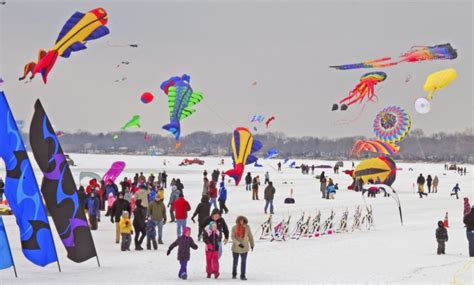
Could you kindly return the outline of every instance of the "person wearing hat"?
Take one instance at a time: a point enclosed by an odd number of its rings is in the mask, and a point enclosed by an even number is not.
[[[135,194],[135,198],[142,201],[142,205],[146,208],[148,207],[148,196],[150,191],[147,189],[146,185],[142,184],[140,187],[140,188]]]
[[[190,211],[191,207],[189,203],[184,197],[183,193],[180,193],[179,198],[175,200],[173,204],[172,203],[172,208],[174,211],[175,216],[176,220],[177,232],[177,236],[180,237],[185,227],[186,227],[188,211]]]
[[[187,279],[187,264],[190,259],[190,247],[197,251],[198,247],[193,240],[191,236],[191,228],[185,227],[182,235],[177,238],[175,242],[170,245],[167,251],[167,255],[169,256],[172,250],[178,245],[178,251],[177,258],[180,264],[180,269],[178,275],[179,278],[185,280]]]
[[[231,229],[232,245],[233,263],[232,276],[233,280],[237,278],[237,268],[240,256],[241,261],[240,280],[247,280],[246,275],[246,266],[247,256],[250,249],[253,251],[254,245],[255,247],[253,236],[250,227],[248,226],[248,222],[247,218],[243,216],[239,216],[236,220],[236,225]]]
[[[474,257],[474,206],[473,206],[468,214],[464,216],[464,217],[463,221],[466,227],[466,233],[469,245],[469,255],[470,257]]]
[[[135,250],[144,250],[141,246],[146,235],[146,220],[147,208],[143,207],[142,204],[142,200],[138,199],[137,198],[135,206],[136,204],[136,206],[133,212],[134,219],[133,220],[133,225],[135,232],[135,237],[134,241],[135,245]]]
[[[447,230],[444,226],[444,225],[443,221],[438,221],[438,227],[435,234],[438,245],[437,253],[438,255],[443,254],[445,254],[445,242],[449,241],[448,240],[448,235]]]
[[[206,196],[202,196],[201,201],[196,208],[191,218],[191,219],[195,224],[195,220],[194,220],[197,215],[198,219],[198,226],[199,224],[198,233],[198,241],[200,241],[202,237],[202,235],[204,231],[204,227],[203,223],[206,218],[210,216],[210,209],[209,198],[206,194]]]
[[[153,221],[154,225],[154,226],[158,227],[158,242],[159,244],[163,244],[162,238],[163,234],[163,226],[166,222],[167,218],[166,213],[166,208],[163,202],[163,198],[162,200],[159,194],[155,198],[155,200],[149,203],[148,208],[147,215],[149,219]]]
[[[211,275],[214,274],[216,280],[220,276],[219,269],[219,239],[220,233],[217,229],[217,224],[213,221],[211,221],[204,231],[203,240],[206,245],[205,251],[206,257],[206,266],[207,278],[211,278]]]
[[[228,241],[229,237],[229,232],[228,227],[224,219],[221,215],[220,211],[217,209],[213,209],[210,216],[204,219],[202,223],[199,224],[204,228],[212,221],[216,223],[217,229],[221,234],[219,236],[219,259],[222,255],[222,251],[223,247],[222,243],[225,245]],[[224,241],[222,242],[222,233],[224,236]]]
[[[119,193],[118,198],[113,204],[111,211],[111,222],[116,224],[116,244],[120,243],[120,228],[119,223],[122,215],[124,211],[126,211],[130,213],[130,204],[128,201],[124,200],[124,196],[123,193]]]
[[[130,250],[131,238],[132,233],[133,235],[132,224],[129,217],[129,212],[127,211],[123,211],[123,213],[118,224],[119,224],[120,232],[122,239],[121,247],[121,251],[128,251]]]

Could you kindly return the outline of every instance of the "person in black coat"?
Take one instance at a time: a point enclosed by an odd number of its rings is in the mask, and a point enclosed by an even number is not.
[[[448,235],[447,230],[444,226],[444,225],[443,221],[438,221],[438,227],[436,230],[435,235],[438,245],[437,253],[438,255],[443,254],[445,254],[445,244],[448,240]]]
[[[5,185],[3,180],[4,179],[0,178],[0,202],[4,201],[3,200],[4,190]]]
[[[252,177],[250,172],[248,172],[245,178],[246,187],[246,191],[251,191],[252,189]]]
[[[120,219],[124,211],[126,211],[130,213],[130,205],[128,201],[124,200],[124,196],[122,192],[120,192],[118,196],[118,198],[114,203],[111,210],[111,222],[116,224],[116,244],[120,243],[120,229],[119,225]]]
[[[463,221],[466,227],[466,231],[467,237],[469,244],[469,255],[470,257],[474,257],[474,207],[473,205],[469,214],[465,215]]]
[[[87,209],[86,202],[86,198],[85,188],[81,185],[78,190],[78,194],[79,202],[83,209]]]
[[[142,246],[141,245],[143,241],[146,236],[146,222],[147,208],[143,207],[142,205],[142,201],[143,200],[140,199],[136,200],[136,206],[133,213],[134,214],[133,225],[135,232],[135,236],[134,240],[135,244],[135,250],[143,250]]]
[[[209,217],[205,218],[201,224],[200,222],[200,227],[206,227],[211,221],[215,222],[217,226],[217,230],[221,233],[219,236],[219,259],[222,255],[222,235],[224,235],[224,242],[223,240],[224,245],[227,244],[229,237],[229,230],[227,225],[225,221],[221,216],[221,214],[219,210],[218,209],[214,209]]]
[[[200,241],[201,240],[204,228],[202,225],[204,221],[210,214],[210,209],[211,207],[209,203],[209,198],[207,195],[203,195],[205,196],[202,196],[201,201],[196,208],[194,213],[191,218],[191,220],[195,223],[194,219],[197,215],[198,219],[199,228],[198,233],[198,241]]]

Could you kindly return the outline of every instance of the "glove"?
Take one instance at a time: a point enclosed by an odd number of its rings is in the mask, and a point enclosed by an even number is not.
[[[225,246],[228,242],[228,239],[224,239],[223,243],[224,243]]]
[[[170,250],[167,250],[166,255],[169,256],[170,254]]]
[[[240,244],[237,246],[243,249],[244,247],[244,245],[242,244]]]

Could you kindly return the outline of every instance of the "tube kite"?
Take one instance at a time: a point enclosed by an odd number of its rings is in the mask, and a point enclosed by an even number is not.
[[[354,144],[353,149],[352,147],[352,152],[355,156],[359,157],[361,153],[365,151],[380,154],[391,156],[397,153],[398,153],[399,149],[400,149],[398,145],[380,141],[378,140],[357,140]]]
[[[39,72],[42,76],[45,84],[47,83],[47,77],[59,55],[67,59],[71,54],[71,52],[75,52],[86,49],[85,44],[89,41],[97,39],[109,34],[109,29],[105,26],[108,20],[108,16],[106,12],[103,8],[97,8],[85,13],[75,12],[64,25],[59,35],[55,44],[44,57],[41,58],[33,69],[32,76]]]
[[[274,120],[275,120],[275,116],[272,116],[268,119],[267,119],[265,123],[266,127],[267,128],[268,128],[270,123]]]

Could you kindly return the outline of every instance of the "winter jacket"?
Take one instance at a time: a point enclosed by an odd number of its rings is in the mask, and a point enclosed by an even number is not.
[[[127,234],[131,234],[132,230],[132,224],[129,218],[120,217],[119,228],[120,229],[120,233]]]
[[[107,184],[105,187],[106,198],[107,196],[108,198],[110,192],[111,193],[116,197],[118,196],[118,189],[116,185],[114,184]]]
[[[187,212],[191,210],[191,207],[189,203],[183,198],[185,197],[179,197],[172,205],[172,209],[174,209],[175,213],[175,218],[178,219],[186,219],[187,217]]]
[[[246,223],[245,226],[245,234],[244,238],[237,236],[236,232],[237,228],[236,224],[232,229],[231,233],[232,243],[232,252],[241,254],[246,253],[252,248],[255,246],[253,236],[250,228]]]
[[[452,190],[452,192],[457,193],[461,190],[460,189],[459,186],[455,186]]]
[[[210,214],[211,205],[209,203],[209,199],[207,196],[203,196],[201,200],[201,201],[196,208],[192,218],[193,220],[197,215],[198,217],[198,223],[201,224]]]
[[[448,241],[448,234],[446,228],[442,227],[437,227],[435,235],[437,240],[444,241]]]
[[[191,237],[188,237],[183,235],[170,245],[168,251],[169,252],[175,248],[177,246],[178,246],[178,250],[177,259],[181,261],[189,261],[190,259],[190,248],[193,248],[194,250],[198,249],[198,247],[195,243]]]
[[[267,200],[272,200],[274,199],[275,189],[272,185],[269,185],[265,188],[264,193],[264,199]]]
[[[431,186],[432,184],[432,180],[431,176],[428,176],[426,180],[428,186]]]
[[[227,189],[225,187],[223,181],[220,186],[219,193],[219,200],[223,202],[225,202],[227,199]]]
[[[87,207],[89,216],[97,216],[99,211],[99,198],[96,196],[92,197],[89,197],[87,200]]]
[[[112,208],[113,205],[116,199],[115,198],[113,194],[111,193],[106,197],[108,197],[107,199],[108,207],[111,208]]]
[[[252,178],[250,174],[247,174],[245,178],[245,183],[247,184],[251,184],[252,182]]]
[[[131,184],[127,181],[124,181],[120,182],[120,183],[122,191],[125,191],[126,188],[131,189]]]
[[[209,181],[206,177],[204,180],[202,193],[203,197],[204,195],[208,195],[209,187]]]
[[[471,209],[471,212],[465,216],[464,217],[463,221],[466,227],[466,230],[469,231],[474,231],[474,210]]]
[[[327,187],[326,192],[329,193],[336,193],[336,189],[334,185],[331,185]],[[379,188],[375,187],[374,186],[375,190],[379,190],[377,189]],[[371,188],[373,187],[369,188],[369,191]]]
[[[464,198],[464,205],[463,216],[465,216],[471,212],[471,206],[469,202],[469,198],[465,197]]]
[[[139,229],[142,229],[146,227],[146,218],[147,208],[143,207],[141,204],[137,204],[136,207],[133,212],[134,216],[133,222],[133,226]]]
[[[437,176],[435,176],[435,178],[433,180],[432,184],[433,186],[437,186],[439,184],[439,180]]]
[[[425,183],[425,179],[424,177],[420,175],[417,179],[417,184],[420,185],[424,185]]]
[[[174,202],[175,200],[179,198],[179,196],[181,193],[176,187],[176,186],[171,187],[173,188],[173,189],[170,195],[169,199],[168,206],[171,206]]]
[[[153,202],[151,201],[155,200],[157,193],[154,191],[150,191],[148,194],[147,200],[148,198],[148,203]]]
[[[209,228],[205,230],[203,234],[203,240],[206,244],[207,248],[206,250],[213,251],[218,251],[219,249],[220,234],[218,230],[214,231],[211,231]]]
[[[139,189],[135,194],[135,196],[136,200],[140,199],[142,201],[142,205],[145,207],[148,207],[148,198],[149,190],[145,189],[141,188],[143,189]]]
[[[82,209],[87,209],[86,201],[87,203],[87,201],[84,187],[80,186],[77,193],[78,193],[78,197],[80,205],[84,208]],[[1,187],[0,189],[0,193],[2,191]]]
[[[212,216],[217,213],[220,213],[218,209],[214,209],[211,213],[211,215],[206,218],[200,223],[201,227],[205,227],[212,221],[216,223],[217,225],[217,229],[221,234],[219,237],[219,242],[222,238],[222,234],[224,235],[225,239],[229,239],[229,230],[227,225],[224,219],[221,216],[219,219],[215,220],[212,219]]]
[[[111,219],[114,219],[115,217],[115,222],[119,222],[123,213],[123,211],[128,211],[130,214],[130,204],[128,201],[118,198],[120,199],[115,200],[111,210]]]
[[[255,176],[252,181],[252,190],[253,190],[257,191],[259,188],[259,182],[257,178]]]
[[[147,239],[155,239],[156,237],[156,229],[155,224],[152,220],[148,220],[146,224],[146,233]]]
[[[216,198],[217,198],[217,196],[218,192],[216,187],[214,181],[211,181],[209,184],[208,195],[211,199]]]
[[[154,221],[166,221],[167,218],[166,213],[166,208],[163,202],[163,200],[159,200],[159,201],[154,200],[148,204],[147,215]]]

